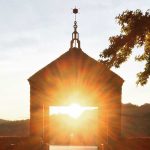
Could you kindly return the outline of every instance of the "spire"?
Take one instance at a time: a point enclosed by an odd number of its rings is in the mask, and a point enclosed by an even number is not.
[[[73,26],[74,30],[72,34],[72,39],[70,43],[70,48],[74,48],[72,47],[79,48],[80,50],[80,46],[79,33],[77,31],[77,29],[78,25],[77,27],[76,14],[78,13],[78,9],[75,7],[73,10],[74,15],[75,13],[75,18],[74,25]]]

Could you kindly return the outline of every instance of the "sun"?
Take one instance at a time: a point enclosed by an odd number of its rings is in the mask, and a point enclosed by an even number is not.
[[[68,106],[51,106],[50,109],[50,115],[59,114],[64,114],[68,115],[73,118],[75,119],[79,118],[84,111],[89,110],[97,109],[97,107],[84,107],[79,105],[79,104],[74,103]]]
[[[84,107],[82,107],[78,104],[73,104],[69,106],[68,109],[68,113],[67,113],[70,117],[75,118],[75,119],[80,117],[80,116],[83,112],[84,111]]]

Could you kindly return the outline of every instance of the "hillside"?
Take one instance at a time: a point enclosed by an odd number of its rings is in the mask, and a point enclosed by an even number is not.
[[[29,120],[23,120],[15,121],[1,120],[0,118],[0,136],[28,136],[29,134]]]
[[[145,137],[150,136],[150,104],[145,104],[141,106],[140,107],[132,104],[123,104],[122,107],[122,132],[123,136],[128,137]]]
[[[122,104],[122,135],[125,137],[145,137],[150,136],[150,104],[145,104],[141,106],[140,107],[132,104]],[[0,136],[28,136],[29,134],[29,120],[12,121],[4,120],[0,119]]]

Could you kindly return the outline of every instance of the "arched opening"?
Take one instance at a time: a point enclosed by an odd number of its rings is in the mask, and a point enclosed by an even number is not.
[[[103,108],[96,106],[81,106],[78,104],[71,104],[71,105],[64,106],[66,105],[61,106],[51,105],[47,108],[49,109],[43,111],[47,113],[43,115],[43,135],[45,140],[49,145],[54,146],[62,145],[65,146],[95,146],[108,143],[108,120],[106,111],[103,110]]]
[[[97,131],[99,131],[99,111],[98,107],[81,106],[77,104],[72,104],[69,106],[51,106],[50,109],[50,117],[49,130],[50,135],[49,137],[50,141],[49,141],[51,145],[97,145],[97,141],[99,134]]]

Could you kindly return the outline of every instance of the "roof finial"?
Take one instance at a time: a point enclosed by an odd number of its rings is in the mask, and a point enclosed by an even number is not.
[[[76,20],[76,14],[78,13],[78,9],[75,7],[73,10],[74,15],[75,13],[75,22]]]
[[[77,29],[78,25],[77,27],[76,14],[78,13],[78,9],[75,7],[73,10],[74,15],[75,13],[75,19],[74,24],[73,28],[74,26],[74,32],[72,34],[72,39],[70,44],[70,48],[71,48],[75,47],[80,49],[80,45],[79,36],[79,32],[78,34]]]

